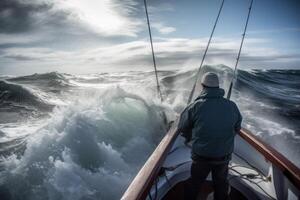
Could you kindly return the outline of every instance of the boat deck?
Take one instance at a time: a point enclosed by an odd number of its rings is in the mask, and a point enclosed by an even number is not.
[[[177,184],[161,199],[164,200],[175,200],[173,199],[180,200],[184,200],[184,191],[185,185],[186,185],[188,180],[186,181],[184,181]],[[212,200],[213,198],[213,191],[212,182],[210,181],[206,181],[200,189],[199,187],[199,192],[197,200]],[[235,199],[242,200],[246,200],[248,199],[239,192],[239,191],[232,187],[230,189],[229,198],[233,200]]]
[[[269,172],[268,170],[263,170],[263,172],[255,168],[238,154],[233,152],[232,159],[229,165],[229,172],[228,179],[231,187],[230,194],[231,199],[271,199],[275,198],[275,193],[273,185],[268,176]],[[159,192],[155,193],[155,187],[152,187],[151,194],[152,197],[158,196],[158,199],[183,199],[183,193],[185,184],[189,181],[190,173],[190,167],[192,162],[190,158],[190,148],[183,144],[183,139],[178,137],[172,149],[169,153],[163,165],[163,170],[160,175],[157,187]],[[199,199],[213,199],[213,191],[211,175],[209,173],[207,180],[202,188],[199,188]]]
[[[228,179],[231,189],[229,194],[231,199],[271,200],[276,199],[299,199],[300,195],[300,173],[299,169],[277,151],[263,142],[253,135],[243,130],[235,137],[235,146],[231,161],[229,165],[229,172]],[[183,137],[177,137],[175,130],[172,130],[168,133],[140,171],[121,199],[124,200],[157,199],[179,199],[184,199],[184,189],[190,177],[190,170],[192,161],[190,157],[190,147],[185,144]],[[204,185],[199,190],[199,199],[213,199],[213,191],[211,175],[209,174]]]
[[[274,194],[272,185],[267,177],[262,174],[253,168],[239,157],[234,154],[229,166],[229,176],[228,178],[230,186],[229,195],[230,199],[269,199],[273,199],[273,196],[268,196],[268,194]],[[164,185],[170,188],[166,194],[163,194],[163,200],[175,199],[177,200],[184,199],[184,190],[185,186],[189,180],[189,169],[191,164],[191,160],[190,162],[185,162],[185,164],[179,166],[175,170],[166,171],[161,175],[159,181],[162,185],[157,186],[161,189]],[[206,181],[200,189],[199,187],[199,192],[198,199],[213,199],[213,189],[211,177],[210,173]],[[152,188],[152,195],[155,196],[154,188]],[[181,151],[178,148],[177,151]]]

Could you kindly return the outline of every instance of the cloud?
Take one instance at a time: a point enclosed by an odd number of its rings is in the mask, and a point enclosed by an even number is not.
[[[16,33],[23,32],[31,30],[32,27],[33,29],[35,19],[34,19],[36,14],[41,13],[50,9],[51,9],[52,5],[44,2],[41,2],[40,4],[30,3],[26,2],[28,1],[8,0],[1,0],[0,3],[0,33]]]
[[[2,57],[6,58],[11,59],[18,61],[27,61],[38,60],[35,58],[21,55],[7,55]]]
[[[83,24],[88,28],[100,34],[107,36],[123,35],[124,36],[138,36],[136,35],[140,30],[141,23],[138,18],[134,18],[136,10],[136,6],[138,5],[135,1],[129,0],[118,1],[116,0],[89,0],[89,2],[84,1],[80,0],[69,0],[61,1],[57,0],[56,4],[59,9],[66,10],[74,15],[74,19],[73,20]]]
[[[59,50],[68,49],[73,49],[98,46],[106,46],[134,39],[147,30],[145,20],[145,15],[142,3],[136,0],[89,0],[89,2],[77,0],[0,0],[0,49],[16,47],[46,47]],[[153,28],[163,35],[176,31],[175,27],[167,26],[163,22],[155,23]],[[156,6],[153,12],[157,12],[156,7],[165,10],[171,10],[170,4],[162,3],[162,7]]]
[[[13,63],[22,60],[33,66],[39,67],[46,66],[52,66],[50,72],[55,70],[72,73],[84,73],[117,70],[121,71],[132,70],[152,70],[152,59],[148,40],[146,39],[102,47],[81,49],[74,51],[55,51],[45,48],[13,48],[5,50],[0,56],[0,60]],[[185,38],[155,38],[154,48],[155,48],[158,69],[171,69],[187,67],[198,67],[208,38],[191,39]],[[271,48],[262,48],[258,45],[267,41],[257,38],[249,38],[242,53],[239,68],[258,68],[262,66],[272,68],[280,67],[288,65],[291,66],[296,66],[300,64],[299,54],[284,54]],[[205,64],[225,64],[229,66],[233,66],[236,58],[239,45],[239,41],[234,38],[215,38],[208,52]]]
[[[150,25],[158,31],[158,32],[164,35],[171,33],[176,31],[176,28],[175,27],[167,26],[166,26],[162,23],[153,23]]]
[[[141,24],[140,19],[135,18],[135,14],[137,3],[132,0],[125,0],[121,1],[115,0],[90,0],[89,2],[78,0],[30,0],[0,0],[0,33],[24,33],[30,31],[40,31],[44,32],[56,30],[63,30],[70,33],[77,34],[83,32],[90,32],[109,37],[110,36],[135,36],[140,31]]]
[[[176,31],[176,29],[175,27],[166,25],[166,24],[160,16],[162,14],[160,13],[171,12],[175,11],[175,9],[172,4],[164,2],[158,1],[151,1],[151,5],[148,5],[149,17],[150,17],[151,27],[160,33],[160,34],[165,35],[172,33]]]
[[[152,69],[152,60],[142,0],[91,0],[87,1],[75,0],[0,0],[0,73],[7,71],[30,73],[41,72],[40,70],[54,70],[75,73],[81,73],[116,70],[135,70]],[[208,38],[191,39],[187,38],[175,38],[176,28],[168,24],[161,12],[173,12],[174,8],[169,4],[156,0],[152,0],[149,7],[151,26],[155,32],[153,36],[162,36],[154,38],[154,47],[156,54],[158,69],[187,67],[187,65],[198,67],[204,51]],[[299,66],[300,58],[298,54],[287,54],[270,47],[273,41],[256,37],[254,30],[246,39],[240,62],[240,67],[262,67]],[[225,64],[230,66],[234,65],[240,42],[240,36],[232,36],[230,37],[214,37],[206,59],[206,64]],[[287,29],[284,31],[296,31],[299,29]]]
[[[155,14],[163,12],[170,12],[175,11],[175,9],[173,5],[171,3],[159,1],[151,1],[151,5],[147,4],[148,6],[148,8],[149,12]]]
[[[134,39],[136,38],[139,31],[146,28],[143,18],[136,17],[138,3],[132,0],[90,0],[89,2],[78,0],[0,0],[0,55],[10,62],[23,60],[29,61],[33,61],[36,56],[38,61],[46,60],[49,56],[48,52],[44,55],[44,51],[36,52],[35,49],[47,49],[52,52],[75,52],[79,49],[91,49],[100,46],[107,46]],[[32,56],[30,50],[34,50]]]

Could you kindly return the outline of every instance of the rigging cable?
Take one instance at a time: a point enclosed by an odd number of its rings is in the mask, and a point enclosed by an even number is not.
[[[188,104],[190,103],[193,97],[195,89],[197,84],[198,78],[200,74],[201,69],[205,59],[209,46],[211,42],[212,37],[214,33],[215,29],[219,19],[220,14],[222,10],[224,3],[225,0],[222,0],[222,2],[220,8],[218,12],[218,14],[213,27],[210,37],[208,42],[204,53],[202,58],[201,63],[196,74],[195,81],[192,89],[189,96],[188,100]]]
[[[163,99],[162,94],[160,88],[158,77],[157,69],[156,64],[155,54],[153,46],[152,36],[151,31],[150,22],[148,12],[147,4],[147,0],[144,0],[144,4],[147,21],[149,34],[149,36],[151,45],[152,55],[153,64],[155,72],[156,81],[157,89],[158,96],[160,97],[161,102],[163,102]]]
[[[232,91],[233,83],[234,80],[236,75],[237,67],[239,62],[240,56],[244,41],[245,35],[246,35],[246,31],[248,26],[249,19],[251,12],[253,1],[254,0],[251,0],[251,1],[248,12],[246,23],[244,29],[244,31],[242,35],[242,38],[238,54],[236,61],[233,75],[229,88],[227,95],[227,99],[230,99]]]

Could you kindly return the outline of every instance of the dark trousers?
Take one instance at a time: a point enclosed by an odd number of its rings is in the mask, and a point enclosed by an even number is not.
[[[214,199],[217,200],[223,200],[228,199],[228,182],[227,178],[228,172],[228,163],[229,161],[220,162],[216,162],[203,160],[198,160],[200,161],[193,161],[191,168],[191,177],[185,189],[185,200],[196,200],[198,193],[202,183],[206,180],[207,177],[210,172],[212,173],[212,177],[214,192]]]

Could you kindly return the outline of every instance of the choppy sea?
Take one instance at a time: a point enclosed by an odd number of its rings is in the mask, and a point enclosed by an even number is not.
[[[0,78],[0,199],[47,200],[84,200],[99,199],[108,200],[119,199],[135,175],[163,137],[167,130],[169,122],[175,119],[186,105],[189,92],[195,78],[196,69],[171,71],[160,71],[159,75],[165,101],[162,104],[157,96],[154,76],[153,72],[128,72],[75,75],[56,72],[15,77],[2,74]],[[232,98],[238,105],[244,118],[243,126],[272,146],[300,167],[300,70],[239,70],[235,82]],[[205,66],[202,72],[213,71],[219,74],[222,87],[227,90],[232,74],[232,70],[224,65]],[[200,92],[200,86],[195,95]]]

